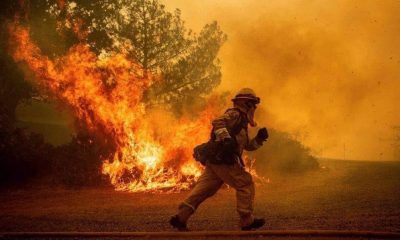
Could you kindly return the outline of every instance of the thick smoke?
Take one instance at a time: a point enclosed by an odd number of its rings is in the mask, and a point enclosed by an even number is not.
[[[262,97],[262,109],[259,113],[259,122],[282,131],[287,131],[312,148],[317,156],[352,159],[385,160],[393,159],[392,139],[393,135],[392,126],[400,125],[400,113],[397,106],[400,101],[400,1],[267,1],[247,0],[221,1],[205,0],[199,1],[169,0],[165,4],[170,8],[181,8],[183,17],[195,31],[205,23],[216,19],[228,35],[228,40],[221,52],[223,79],[219,90],[228,90],[233,92],[244,86],[253,87]]]

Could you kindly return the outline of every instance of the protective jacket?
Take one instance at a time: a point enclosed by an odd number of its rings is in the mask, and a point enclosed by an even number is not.
[[[216,141],[221,141],[227,138],[235,138],[237,143],[237,147],[236,152],[241,156],[244,150],[249,151],[253,151],[257,149],[262,146],[262,141],[261,143],[257,142],[256,138],[249,138],[248,133],[248,121],[246,115],[243,111],[238,108],[230,108],[221,116],[212,121],[213,131]]]

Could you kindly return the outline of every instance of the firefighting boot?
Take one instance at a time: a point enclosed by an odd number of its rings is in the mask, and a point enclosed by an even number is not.
[[[187,227],[186,223],[181,222],[181,221],[178,216],[179,215],[176,215],[172,217],[171,218],[169,222],[170,224],[173,228],[177,228],[177,230],[182,231],[189,231],[189,229]]]
[[[253,229],[256,229],[262,227],[265,223],[265,219],[261,218],[257,219],[256,217],[251,224],[246,226],[244,226],[240,229],[244,231],[249,231]]]
[[[183,203],[179,205],[178,212],[175,216],[171,217],[170,222],[170,223],[173,227],[178,229],[180,231],[188,231],[187,224],[186,224],[188,221],[190,217],[194,212],[194,210],[186,204],[184,203]]]

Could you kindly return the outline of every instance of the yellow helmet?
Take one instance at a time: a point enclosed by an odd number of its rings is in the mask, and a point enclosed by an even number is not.
[[[257,104],[261,103],[260,102],[260,98],[256,96],[255,91],[250,88],[243,88],[238,92],[232,100],[233,101],[241,99],[245,99],[248,100],[253,101]]]

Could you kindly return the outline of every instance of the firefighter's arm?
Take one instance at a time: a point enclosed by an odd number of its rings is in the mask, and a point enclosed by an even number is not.
[[[238,111],[232,110],[228,110],[221,116],[212,121],[212,124],[216,138],[217,141],[221,141],[227,138],[231,138],[233,136],[230,136],[228,129],[236,124],[240,121],[240,114]]]
[[[254,138],[249,141],[248,144],[244,145],[246,146],[244,147],[246,151],[252,151],[256,150],[262,146],[263,145],[263,141],[259,142],[255,136]]]
[[[267,140],[269,136],[268,132],[266,128],[260,128],[256,136],[248,142],[249,143],[245,146],[245,150],[249,151],[253,151],[257,149],[263,145],[263,142]]]

